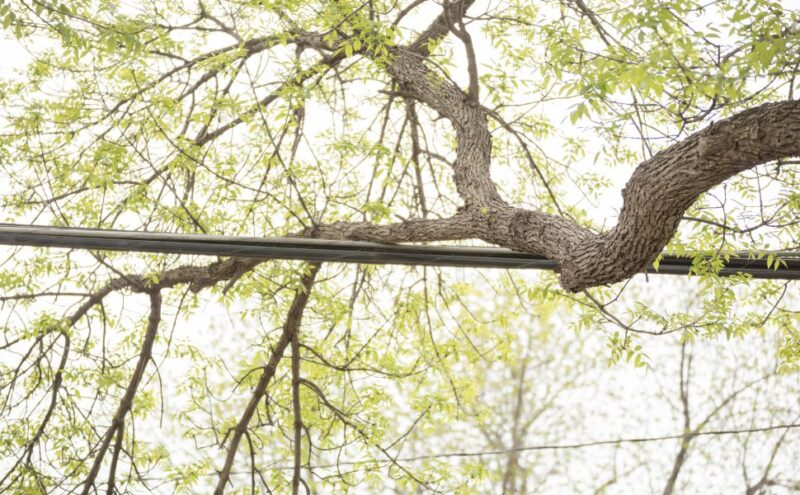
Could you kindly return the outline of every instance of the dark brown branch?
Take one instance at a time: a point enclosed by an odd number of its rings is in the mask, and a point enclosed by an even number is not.
[[[95,457],[94,462],[84,483],[82,495],[87,495],[93,487],[104,457],[114,436],[118,434],[118,442],[120,442],[126,416],[132,408],[134,399],[145,372],[146,367],[152,356],[152,350],[161,317],[161,304],[162,300],[160,291],[154,290],[149,293],[150,301],[150,313],[146,332],[143,340],[141,349],[133,375],[120,402],[111,424],[102,438],[100,447]],[[115,458],[113,464],[115,465],[118,452],[114,452]]]
[[[468,98],[474,104],[479,104],[479,79],[476,56],[473,42],[471,37],[465,26],[463,18],[465,13],[465,9],[459,12],[455,20],[450,17],[450,4],[449,0],[444,0],[444,5],[443,14],[451,32],[464,44],[468,66],[467,68],[469,80]]]
[[[115,484],[115,478],[119,457],[122,450],[124,434],[125,429],[122,427],[118,429],[112,456],[112,460],[109,472],[109,477],[107,485],[107,495],[114,495],[116,487]]]
[[[71,339],[67,333],[61,332],[64,339],[64,347],[54,378],[51,390],[51,396],[48,408],[33,437],[27,443],[22,455],[6,473],[0,481],[0,488],[5,482],[14,472],[24,459],[27,464],[31,463],[34,448],[38,445],[56,408],[64,374],[70,353],[71,345]],[[101,302],[113,289],[112,284],[108,284],[95,293],[75,311],[70,315],[67,321],[70,328],[86,315],[90,309]]]
[[[421,150],[419,140],[419,121],[415,106],[415,102],[412,98],[406,101],[406,117],[408,121],[409,129],[409,133],[411,140],[411,159],[414,166],[418,200],[420,208],[423,218],[427,218],[428,214],[428,210],[421,170],[420,159]]]
[[[439,15],[431,24],[408,48],[408,50],[422,56],[427,56],[429,53],[429,44],[445,37],[450,30],[448,19],[460,19],[465,15],[467,10],[474,2],[474,0],[461,0],[449,2],[445,7],[446,11]]]
[[[309,228],[300,234],[304,237],[309,237],[336,240],[356,240],[389,243],[414,242],[426,242],[450,240],[460,240],[474,238],[473,223],[468,215],[460,213],[452,217],[439,219],[414,219],[397,223],[380,225],[367,222],[336,222]]]
[[[622,280],[631,276],[654,259],[673,236],[684,213],[701,194],[734,175],[763,163],[800,154],[800,101],[787,101],[778,103],[768,103],[740,113],[719,122],[660,152],[637,168],[623,191],[624,204],[617,225],[608,233],[576,239],[576,243],[565,242],[573,253],[562,255],[562,284],[571,290]]]
[[[269,384],[274,375],[286,349],[289,345],[295,333],[299,331],[303,315],[315,277],[319,269],[319,265],[312,265],[308,274],[304,276],[301,287],[296,293],[287,315],[281,335],[273,350],[268,363],[264,366],[262,375],[255,387],[250,400],[233,431],[223,466],[220,472],[218,482],[214,491],[215,495],[222,495],[228,482],[241,438],[246,433],[249,423],[266,391]]]
[[[673,467],[667,481],[662,495],[671,495],[674,491],[678,476],[686,460],[690,443],[693,438],[689,435],[692,433],[690,408],[689,401],[689,388],[691,376],[691,365],[692,355],[687,353],[687,344],[685,341],[681,347],[681,356],[679,374],[679,389],[684,423],[683,426],[684,435],[681,439],[680,446],[673,463]]]
[[[658,153],[637,168],[623,192],[624,203],[617,226],[605,233],[597,234],[563,217],[512,207],[501,198],[490,176],[491,144],[486,111],[468,101],[468,96],[450,81],[430,70],[424,63],[428,41],[447,35],[450,20],[460,18],[472,2],[454,2],[446,4],[446,10],[412,45],[397,50],[395,59],[387,69],[404,95],[419,100],[452,122],[457,138],[456,160],[453,166],[455,187],[466,204],[462,212],[471,219],[473,236],[506,247],[547,257],[560,262],[562,286],[574,293],[588,287],[617,282],[629,278],[652,262],[674,234],[684,213],[700,195],[733,175],[763,163],[800,154],[800,101],[790,101],[766,104],[740,113],[717,123]]]
[[[303,426],[300,399],[300,356],[299,327],[292,335],[291,343],[292,357],[291,365],[292,383],[292,401],[294,437],[293,440],[293,462],[292,495],[298,495],[301,479],[302,430]]]

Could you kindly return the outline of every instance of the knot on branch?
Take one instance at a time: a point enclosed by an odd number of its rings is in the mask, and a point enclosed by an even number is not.
[[[723,129],[716,129],[712,126],[707,132],[699,136],[697,149],[699,159],[708,159],[728,150],[738,147],[738,143],[734,140],[732,136]]]

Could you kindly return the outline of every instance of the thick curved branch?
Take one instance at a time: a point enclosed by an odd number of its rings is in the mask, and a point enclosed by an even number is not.
[[[420,50],[419,40],[408,47],[397,49],[393,63],[386,69],[405,94],[425,104],[452,122],[457,136],[457,157],[453,165],[455,187],[465,204],[461,214],[472,222],[472,236],[509,248],[545,256],[561,263],[561,285],[574,292],[593,286],[621,281],[639,272],[651,263],[673,236],[684,213],[701,194],[734,175],[763,163],[800,154],[800,101],[769,103],[740,113],[719,122],[660,152],[637,167],[623,192],[624,203],[617,225],[608,232],[597,234],[565,218],[511,206],[501,198],[490,176],[491,156],[491,138],[487,124],[487,113],[454,84],[435,73],[425,65],[426,52]],[[448,12],[439,17],[423,35],[425,45],[433,38],[447,35],[447,19],[462,15],[471,2],[448,3]]]
[[[684,213],[700,195],[727,179],[754,166],[781,158],[800,155],[800,101],[787,101],[761,105],[718,122],[657,154],[637,167],[622,193],[624,202],[617,225],[607,233],[588,237],[573,246],[571,254],[562,261],[562,283],[567,289],[576,290],[591,286],[619,281],[629,277],[651,263],[673,236]]]
[[[544,256],[560,262],[562,286],[576,292],[588,287],[625,280],[650,264],[672,237],[686,209],[704,192],[730,177],[759,164],[800,154],[800,100],[761,105],[721,121],[660,152],[637,168],[623,192],[624,203],[618,223],[611,231],[598,234],[564,217],[514,207],[501,198],[491,177],[491,137],[487,124],[488,110],[471,100],[463,90],[428,67],[425,62],[431,42],[442,38],[450,32],[449,23],[462,17],[473,1],[448,1],[445,11],[410,45],[393,51],[394,57],[386,72],[398,83],[403,94],[423,103],[453,123],[457,138],[457,156],[453,165],[455,186],[465,204],[454,217],[439,219],[414,219],[388,225],[378,225],[365,222],[338,222],[310,227],[295,235],[336,240],[358,240],[390,243],[458,240],[475,238],[516,250]],[[123,277],[108,283],[108,291],[127,289],[140,293],[187,283],[194,293],[224,280],[234,281],[263,260],[232,258],[204,266],[184,266],[163,272],[155,283],[142,276]]]
[[[639,272],[650,264],[674,235],[684,213],[701,194],[736,174],[761,164],[785,157],[800,155],[800,100],[761,105],[716,123],[680,142],[663,150],[637,167],[622,193],[624,202],[617,225],[608,232],[597,234],[561,217],[512,207],[502,202],[489,204],[485,215],[474,215],[478,220],[476,228],[479,238],[516,250],[542,255],[561,263],[561,283],[567,290],[578,291],[590,287],[624,280]]]
[[[429,43],[448,35],[450,22],[463,16],[472,1],[447,3],[447,12],[441,15],[408,47],[397,49],[387,71],[398,84],[403,94],[420,101],[453,123],[457,139],[456,159],[453,165],[455,187],[465,204],[454,217],[443,219],[416,219],[389,225],[377,225],[364,222],[338,222],[307,229],[297,235],[338,240],[359,240],[390,243],[442,241],[476,238],[515,250],[544,256],[560,263],[562,286],[576,292],[588,287],[625,280],[648,266],[673,236],[684,213],[701,194],[734,175],[762,163],[800,154],[800,100],[761,105],[718,122],[657,154],[636,169],[623,192],[624,203],[617,226],[607,232],[598,234],[564,217],[514,207],[501,198],[491,177],[491,137],[487,123],[488,111],[472,100],[464,91],[425,65]],[[234,280],[257,265],[259,260],[229,259],[204,267],[185,266],[164,272],[154,286],[142,277],[115,280],[115,290],[125,288],[141,292],[188,283],[195,292],[224,280]]]
[[[402,93],[419,101],[438,112],[453,124],[457,138],[456,159],[453,166],[456,189],[468,208],[469,207],[501,200],[496,188],[490,177],[491,151],[491,137],[488,127],[486,113],[480,106],[471,100],[467,94],[455,85],[427,67],[424,63],[424,57],[409,49],[398,49],[394,60],[387,69],[389,73],[398,84]]]

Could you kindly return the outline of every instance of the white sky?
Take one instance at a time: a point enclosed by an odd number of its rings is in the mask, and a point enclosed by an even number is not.
[[[583,390],[564,399],[563,408],[575,407],[587,412],[584,423],[576,427],[577,435],[561,439],[562,443],[678,433],[681,429],[680,419],[674,409],[674,388],[675,349],[673,337],[647,340],[646,348],[655,369],[648,371],[623,365],[597,372],[594,390]],[[750,361],[768,359],[770,345],[757,337],[727,341],[719,339],[700,345],[695,370],[698,391],[703,391],[731,385],[714,383],[721,376],[731,378],[720,370],[733,368],[743,360],[756,368]],[[247,342],[248,325],[230,325],[230,310],[204,297],[203,304],[192,319],[179,325],[177,338],[189,340],[209,350],[229,349],[233,353],[247,351],[237,347],[239,342]],[[721,461],[690,459],[685,478],[695,486],[682,493],[722,493],[739,486],[740,472],[737,459],[728,459],[734,450],[720,453]],[[693,292],[682,279],[675,277],[653,278],[647,283],[639,283],[638,290],[653,301],[662,301],[665,306],[684,307],[693,304]],[[614,455],[610,449],[587,450],[582,461],[562,464],[563,472],[553,476],[593,480],[602,475],[593,457]],[[613,219],[620,205],[620,191],[630,171],[617,168],[611,175],[615,184],[603,197],[594,212],[597,218]],[[678,442],[665,442],[645,451],[646,459],[635,459],[636,451],[618,452],[620,465],[632,466],[641,461],[652,461],[657,464],[670,461]],[[0,67],[4,74],[24,67],[30,58],[15,40],[0,39]],[[660,487],[661,478],[649,479],[647,471],[637,471],[633,478],[634,482],[613,492],[637,494]],[[537,469],[536,465],[557,467],[560,461],[556,453],[524,453],[523,462]],[[548,114],[568,129],[569,108],[550,107]],[[800,411],[798,396],[786,396],[777,398],[786,410]],[[176,362],[167,373],[178,385],[182,380],[182,365]],[[745,427],[750,419],[742,415],[741,422],[729,418],[719,428]],[[603,335],[583,334],[591,347],[602,349]],[[475,274],[460,270],[451,270],[464,280],[480,284]],[[430,444],[430,453],[442,453],[452,448],[452,443],[440,445]],[[175,434],[150,423],[154,438]],[[533,435],[522,443],[526,445],[540,445],[541,439]],[[543,493],[564,493],[556,482],[553,488],[543,487]],[[790,377],[780,387],[796,387],[797,377]],[[792,459],[781,458],[782,468],[792,471]],[[192,448],[175,437],[176,447],[187,449],[188,456]],[[0,260],[13,252],[11,248],[0,248]],[[591,167],[592,153],[588,153],[583,167]],[[325,131],[326,121],[320,118],[317,131]],[[454,428],[453,435],[475,433]],[[784,2],[800,10],[800,1]],[[755,457],[764,453],[755,448],[749,453]],[[526,277],[533,284],[538,276],[532,274]],[[431,16],[421,8],[420,19]],[[478,55],[485,49],[478,40]],[[167,394],[168,402],[180,396]],[[465,447],[479,448],[466,440]],[[704,483],[709,483],[716,488],[711,492]],[[600,146],[596,139],[588,147]],[[751,370],[743,369],[739,372],[745,376]],[[719,445],[734,441],[728,437]],[[663,397],[664,389],[672,396]],[[697,397],[710,398],[699,392]]]

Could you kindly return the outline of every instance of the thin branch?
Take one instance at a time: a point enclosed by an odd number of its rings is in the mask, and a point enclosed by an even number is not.
[[[82,495],[87,495],[94,486],[96,477],[101,467],[103,459],[115,434],[119,435],[119,443],[121,439],[121,432],[124,428],[125,417],[132,408],[134,399],[145,372],[146,367],[152,356],[152,349],[161,318],[161,308],[162,298],[159,290],[154,290],[149,293],[150,301],[150,313],[146,332],[143,340],[142,346],[134,373],[120,402],[111,424],[102,438],[100,448],[95,456],[94,462],[84,483]]]
[[[294,432],[293,447],[294,467],[292,481],[292,495],[298,495],[301,479],[302,430],[303,426],[300,399],[300,355],[299,328],[292,333],[291,344],[291,349],[292,353],[291,360],[292,388],[292,405],[294,421],[293,424]]]
[[[238,447],[242,437],[247,431],[249,423],[266,391],[269,384],[274,375],[286,349],[289,345],[295,333],[299,331],[304,311],[317,273],[320,265],[311,265],[310,271],[303,278],[301,288],[296,292],[285,321],[281,335],[273,350],[268,363],[264,366],[262,375],[255,387],[250,400],[233,431],[223,466],[220,472],[218,482],[214,491],[214,495],[222,495],[229,480]]]

